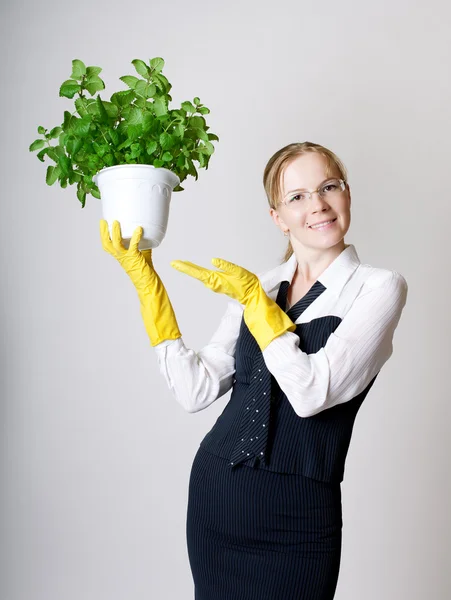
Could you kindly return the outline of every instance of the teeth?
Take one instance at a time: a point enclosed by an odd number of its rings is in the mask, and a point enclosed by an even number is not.
[[[334,221],[332,220],[313,226],[310,227],[313,228],[318,228],[323,227],[331,223],[332,222]]]

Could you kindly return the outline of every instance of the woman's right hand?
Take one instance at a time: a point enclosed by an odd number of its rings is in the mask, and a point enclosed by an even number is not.
[[[112,225],[112,235],[110,239],[107,220],[100,220],[100,230],[102,245],[105,251],[112,255],[119,262],[134,284],[138,292],[148,292],[152,287],[157,285],[158,275],[153,267],[152,258],[152,249],[141,252],[138,247],[143,232],[142,227],[138,227],[134,230],[128,250],[124,247],[122,239],[120,225],[118,221],[114,221]]]
[[[134,284],[139,296],[142,316],[152,347],[166,340],[178,339],[181,335],[173,308],[165,288],[152,263],[152,249],[148,249],[141,252],[137,248],[143,232],[142,227],[137,227],[133,233],[128,250],[123,246],[119,221],[114,221],[112,227],[112,240],[110,237],[106,220],[100,220],[100,227],[101,238],[103,249],[116,258],[127,273]]]

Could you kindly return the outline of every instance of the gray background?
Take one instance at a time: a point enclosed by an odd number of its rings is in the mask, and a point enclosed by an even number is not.
[[[100,202],[90,196],[82,211],[73,187],[46,186],[44,165],[28,149],[39,125],[49,128],[60,124],[72,101],[57,97],[60,84],[70,76],[72,58],[103,68],[104,98],[125,87],[118,77],[135,72],[130,60],[164,57],[164,73],[173,85],[171,109],[197,96],[212,110],[206,121],[220,138],[208,170],[185,182],[185,191],[173,195],[167,237],[154,254],[154,263],[168,290],[187,346],[198,350],[208,342],[226,307],[227,299],[169,266],[174,258],[209,266],[212,257],[222,257],[256,272],[277,265],[287,242],[271,220],[262,184],[263,168],[272,154],[287,143],[308,140],[323,144],[338,154],[347,166],[352,194],[352,224],[345,242],[355,244],[362,262],[402,272],[409,284],[408,301],[394,340],[394,352],[358,414],[343,484],[343,555],[336,600],[444,600],[450,597],[450,508],[449,273],[450,181],[449,177],[451,13],[447,1],[312,2],[136,2],[28,1],[1,5],[2,92],[1,195],[1,553],[0,594],[1,600],[190,600],[194,594],[185,541],[185,521],[190,467],[199,443],[230,399],[228,393],[207,410],[189,415],[174,400],[160,373],[141,320],[136,292],[118,263],[102,249],[99,236]]]

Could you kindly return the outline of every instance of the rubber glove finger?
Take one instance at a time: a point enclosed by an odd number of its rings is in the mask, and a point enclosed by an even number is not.
[[[136,227],[131,238],[129,246],[129,252],[133,253],[138,251],[138,246],[143,234],[143,229],[141,226],[137,226],[139,227]]]
[[[213,271],[204,268],[189,261],[174,260],[170,263],[172,267],[193,277],[198,279],[203,282],[207,282]]]
[[[233,263],[220,258],[214,258],[210,261],[216,266],[226,272],[236,276],[237,278],[241,277],[245,274],[246,275],[254,275],[242,267]]]
[[[116,219],[112,225],[112,241],[114,248],[119,255],[123,254],[128,251],[124,246],[122,242],[122,238],[120,224]]]
[[[107,221],[102,219],[100,222],[100,231],[102,246],[104,250],[113,256],[115,256],[114,248],[111,240],[109,234],[108,224]]]

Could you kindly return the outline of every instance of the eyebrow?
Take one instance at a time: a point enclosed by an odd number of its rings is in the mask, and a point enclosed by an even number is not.
[[[289,191],[285,194],[284,198],[289,195],[295,192],[300,191],[309,191],[305,188],[300,188]],[[322,185],[326,182],[332,179],[338,179],[335,177],[329,177],[321,182],[321,184],[317,187],[319,187]]]

